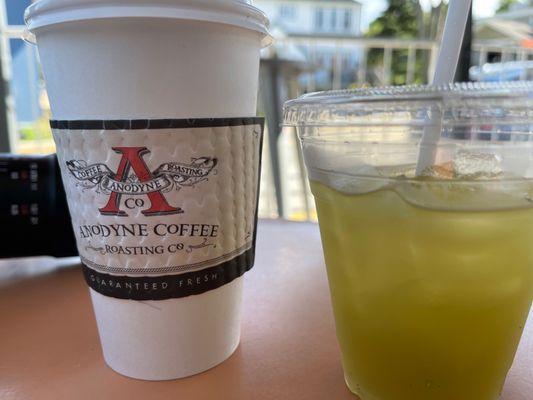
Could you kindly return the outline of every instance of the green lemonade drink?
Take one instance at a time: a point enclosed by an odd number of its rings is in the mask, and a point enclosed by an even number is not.
[[[350,389],[366,400],[497,400],[512,361],[531,305],[533,288],[533,207],[502,209],[491,211],[460,211],[424,208],[414,204],[393,190],[379,190],[364,194],[345,194],[316,182],[311,182],[316,201],[339,341],[341,348],[346,381]],[[468,197],[468,191],[462,186],[461,192]],[[453,184],[444,190],[454,191]],[[424,196],[415,191],[413,196]]]
[[[285,103],[284,126],[295,128],[300,140],[312,192],[315,198],[345,380],[350,390],[364,400],[497,400],[513,361],[533,301],[533,112],[533,82],[373,88],[313,93]]]

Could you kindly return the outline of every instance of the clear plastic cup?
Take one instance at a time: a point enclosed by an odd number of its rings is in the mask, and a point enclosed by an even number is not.
[[[533,169],[533,83],[510,83],[506,84],[460,84],[441,87],[422,86],[314,93],[289,102],[285,105],[285,124],[296,127],[300,138],[312,190],[315,197],[346,383],[350,389],[364,400],[497,400],[512,362],[531,306],[533,294]],[[434,115],[442,115],[442,136],[437,146],[437,163],[415,178],[415,170],[422,134],[438,124]]]

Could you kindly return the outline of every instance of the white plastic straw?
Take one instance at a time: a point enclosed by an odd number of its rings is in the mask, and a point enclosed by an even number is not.
[[[467,21],[472,0],[450,0],[438,57],[435,73],[433,79],[433,84],[437,85],[451,83],[453,82],[458,63]],[[431,116],[432,125],[426,128],[422,137],[416,171],[417,176],[421,175],[423,171],[435,164],[437,149],[437,144],[440,138],[442,123],[442,116],[438,111]]]

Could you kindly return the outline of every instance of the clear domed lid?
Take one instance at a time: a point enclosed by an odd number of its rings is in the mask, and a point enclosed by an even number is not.
[[[284,110],[284,124],[290,126],[324,126],[373,124],[373,121],[412,125],[428,123],[430,113],[437,108],[443,117],[443,124],[463,122],[482,121],[486,118],[496,119],[500,122],[516,122],[518,118],[523,123],[533,124],[533,82],[509,82],[505,83],[459,83],[439,86],[423,85],[371,88],[320,92],[307,94],[285,103]]]

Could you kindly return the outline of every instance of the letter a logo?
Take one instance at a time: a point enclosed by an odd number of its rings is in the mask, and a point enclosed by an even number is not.
[[[125,182],[128,178],[131,168],[140,182],[147,182],[153,179],[152,175],[142,157],[151,152],[145,147],[112,147],[115,152],[122,155],[121,160],[114,178],[116,182]],[[183,213],[181,209],[170,206],[161,191],[154,191],[146,194],[151,204],[150,208],[140,212],[146,216]],[[128,214],[120,209],[121,198],[121,194],[113,191],[105,207],[98,209],[102,215],[126,216]]]

